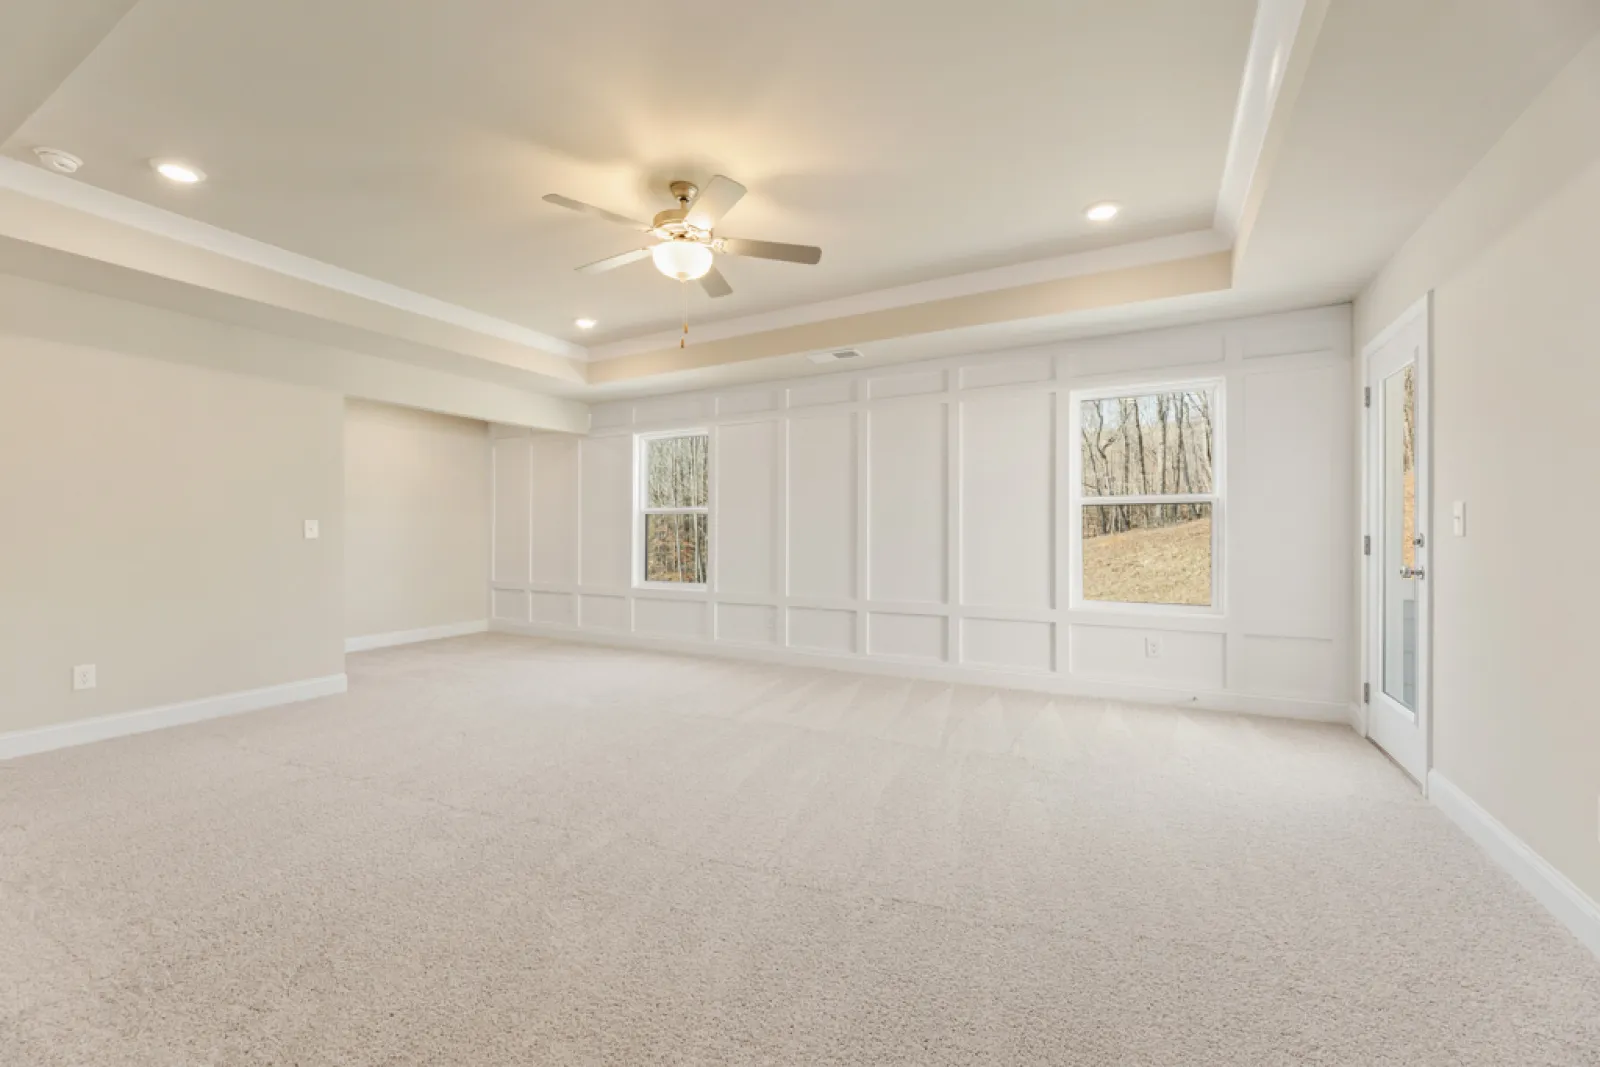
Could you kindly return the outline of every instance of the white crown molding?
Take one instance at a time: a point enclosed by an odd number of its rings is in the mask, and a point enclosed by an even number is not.
[[[1259,0],[1231,134],[1216,210],[1215,228],[1232,240],[1238,236],[1245,207],[1258,167],[1288,66],[1290,53],[1301,25],[1307,0]]]
[[[0,157],[0,186],[22,194],[329,289],[488,336],[569,359],[586,359],[585,348],[526,327],[353,272],[70,178],[15,159]]]
[[[345,653],[353,653],[487,632],[489,625],[487,619],[477,620],[402,631],[395,631],[347,638],[345,642]]]
[[[697,326],[696,337],[706,342],[988,292],[1002,291],[1027,285],[1228,251],[1231,245],[1224,235],[1212,230],[1204,230],[952,276]],[[620,358],[672,347],[679,340],[677,332],[661,332],[593,346],[588,350],[590,362]]]
[[[173,704],[75,721],[0,735],[0,761],[88,743],[344,693],[347,689],[347,675],[340,674],[230,693]]]
[[[1564,875],[1489,813],[1459,787],[1435,770],[1428,773],[1428,799],[1473,840],[1596,955],[1600,958],[1600,904],[1590,898]]]

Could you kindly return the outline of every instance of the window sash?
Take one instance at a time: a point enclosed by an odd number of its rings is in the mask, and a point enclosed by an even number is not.
[[[712,535],[709,515],[713,480],[711,472],[711,433],[707,428],[639,434],[636,439],[636,474],[635,525],[636,537],[634,587],[680,591],[699,591],[709,588]],[[694,437],[704,438],[706,450],[706,505],[649,506],[649,478],[650,448],[659,442]],[[647,531],[651,516],[705,516],[705,534],[703,560],[708,580],[701,582],[652,580],[648,578],[648,558]]]
[[[1157,379],[1068,391],[1071,463],[1067,493],[1070,518],[1068,600],[1071,610],[1109,614],[1164,616],[1223,616],[1228,611],[1224,603],[1225,565],[1223,554],[1227,501],[1225,382],[1217,378],[1165,381]],[[1213,448],[1212,481],[1209,493],[1150,493],[1120,496],[1084,495],[1083,484],[1082,405],[1086,402],[1121,399],[1137,399],[1181,392],[1203,393],[1209,398],[1213,421]],[[1084,596],[1083,522],[1086,508],[1149,505],[1182,505],[1187,504],[1210,505],[1212,526],[1210,542],[1211,604],[1191,605],[1091,599]]]

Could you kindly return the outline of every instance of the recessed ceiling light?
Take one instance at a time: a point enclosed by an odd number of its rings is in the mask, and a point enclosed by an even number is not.
[[[62,174],[74,174],[82,165],[82,160],[70,153],[54,148],[41,146],[34,149],[35,155],[43,166]]]
[[[1121,209],[1119,204],[1112,202],[1101,202],[1089,206],[1085,211],[1085,215],[1088,220],[1096,222],[1103,222],[1112,220],[1118,215]]]
[[[152,163],[155,170],[163,177],[175,183],[188,185],[200,183],[205,180],[205,174],[197,168],[189,164],[175,160],[157,160]]]
[[[579,329],[588,330],[594,328],[597,324],[597,320],[590,318],[579,318],[575,320],[575,324]]]

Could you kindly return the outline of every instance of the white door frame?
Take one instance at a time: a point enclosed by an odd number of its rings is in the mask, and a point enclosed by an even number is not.
[[[1363,694],[1364,733],[1419,783],[1425,795],[1432,761],[1431,691],[1433,550],[1431,449],[1432,292],[1428,293],[1362,349],[1361,372],[1364,400],[1361,423],[1362,531],[1367,538],[1360,612]],[[1379,454],[1377,435],[1383,433],[1381,375],[1375,375],[1375,361],[1393,342],[1409,333],[1415,358],[1415,532],[1424,543],[1416,548],[1415,563],[1425,573],[1416,583],[1416,677],[1414,723],[1400,704],[1386,695],[1383,682],[1383,628],[1377,621],[1384,608],[1382,581],[1387,558],[1380,527],[1383,480],[1374,468]]]

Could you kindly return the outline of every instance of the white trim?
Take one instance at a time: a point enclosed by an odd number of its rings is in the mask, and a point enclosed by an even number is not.
[[[1306,0],[1259,0],[1234,118],[1216,209],[1215,229],[1233,240],[1239,233],[1245,205],[1255,178],[1289,63],[1289,58],[1303,18]]]
[[[1067,390],[1066,484],[1068,545],[1068,608],[1074,612],[1110,612],[1152,616],[1158,618],[1184,616],[1227,618],[1224,527],[1226,519],[1227,426],[1226,405],[1227,379],[1225,375],[1196,378],[1161,378]],[[1117,497],[1084,497],[1082,493],[1082,402],[1126,398],[1141,399],[1159,394],[1202,391],[1210,395],[1213,414],[1211,493],[1135,494]],[[1187,605],[1088,600],[1083,595],[1083,537],[1083,508],[1100,506],[1186,504],[1207,504],[1211,509],[1211,604]]]
[[[1359,585],[1358,650],[1362,683],[1371,687],[1363,714],[1364,735],[1380,746],[1427,791],[1432,761],[1432,586],[1438,575],[1433,565],[1432,494],[1432,354],[1431,291],[1427,292],[1361,349],[1359,390],[1372,389],[1370,404],[1357,399],[1361,497],[1358,507],[1362,537],[1372,537],[1372,554],[1362,554]],[[1380,385],[1374,378],[1374,359],[1387,345],[1420,323],[1422,337],[1416,352],[1415,376],[1416,438],[1415,532],[1424,536],[1426,544],[1416,549],[1416,562],[1429,573],[1417,585],[1417,659],[1415,740],[1403,730],[1396,732],[1392,698],[1383,693],[1383,658],[1378,646],[1382,639],[1382,628],[1374,625],[1374,614],[1382,610],[1382,565],[1386,559],[1382,531],[1378,529],[1382,483],[1372,470],[1376,457],[1375,440],[1384,430],[1375,417],[1384,410]]]
[[[0,186],[99,218],[272,271],[285,276],[568,359],[586,360],[585,348],[523,326],[301,255],[74,179],[70,179],[17,160],[0,158]]]
[[[230,693],[173,704],[47,726],[0,735],[0,760],[4,760],[79,745],[344,693],[347,689],[347,675],[340,674]]]
[[[487,619],[481,619],[402,631],[397,631],[346,638],[344,649],[346,653],[352,653],[487,632],[489,625]]]
[[[1429,800],[1473,840],[1596,955],[1600,958],[1600,906],[1558,870],[1491,815],[1458,786],[1435,770],[1429,773]]]
[[[1358,701],[1353,701],[1347,706],[1348,718],[1348,723],[1357,734],[1363,738],[1366,738],[1366,714],[1364,706]]]
[[[1004,688],[1058,695],[1120,700],[1145,704],[1311,722],[1348,723],[1344,704],[1258,696],[1226,691],[1184,690],[1132,684],[1092,682],[1043,671],[1015,671],[861,655],[847,655],[704,640],[679,640],[625,632],[539,623],[526,623],[492,619],[491,631],[601,646],[640,649],[781,665],[797,665],[869,675]]]

